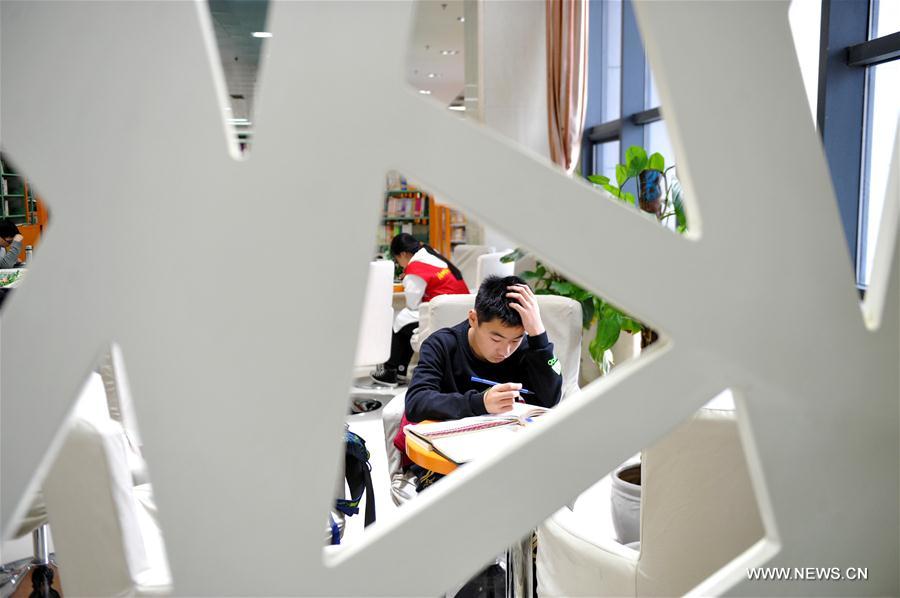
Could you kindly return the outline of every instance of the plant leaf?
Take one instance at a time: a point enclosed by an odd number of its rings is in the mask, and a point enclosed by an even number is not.
[[[522,271],[519,276],[524,279],[527,280],[538,278],[538,274],[536,272],[532,271]]]
[[[602,367],[602,360],[604,352],[599,346],[596,338],[590,342],[589,347],[589,352],[593,361],[598,365]]]
[[[635,198],[633,194],[628,192],[627,192],[625,193],[624,194],[623,201],[630,204],[631,205],[635,205]]]
[[[648,168],[656,171],[665,172],[665,161],[663,156],[658,152],[651,154],[649,159]]]
[[[618,339],[621,331],[622,316],[617,313],[611,313],[606,316],[601,315],[597,328],[597,333],[594,340],[591,344],[591,350],[595,349],[602,357],[602,352],[612,347]],[[596,343],[596,347],[592,346]]]
[[[576,288],[576,292],[573,294],[573,298],[578,301],[581,302],[588,300],[593,294],[589,291],[584,289],[573,283]]]
[[[647,167],[648,162],[646,150],[639,146],[632,146],[627,149],[625,156],[626,160],[626,166],[629,176],[635,176]]]
[[[604,189],[612,195],[617,198],[621,198],[621,191],[616,187],[610,184],[606,184],[608,185],[604,185]]]
[[[616,178],[618,186],[621,188],[628,178],[628,171],[625,165],[619,164],[616,167]]]
[[[673,184],[672,201],[676,218],[676,227],[679,233],[683,233],[687,227],[686,216],[683,203],[682,191],[680,186],[677,182]]]
[[[554,291],[563,296],[570,297],[576,293],[578,289],[577,286],[572,283],[563,281],[553,281],[550,285],[550,290]]]
[[[537,275],[537,277],[541,278],[545,276],[547,272],[547,271],[546,267],[542,264],[538,264],[535,271]]]
[[[585,329],[589,329],[595,314],[595,306],[592,296],[581,300],[582,309],[583,327]]]
[[[511,252],[505,255],[500,258],[501,263],[507,263],[514,262],[520,259],[525,256],[525,252],[518,247]]]
[[[591,183],[599,185],[607,185],[610,181],[609,177],[602,175],[589,175],[587,178]]]
[[[635,320],[627,316],[622,318],[622,330],[633,333],[639,333],[643,328],[641,324]]]

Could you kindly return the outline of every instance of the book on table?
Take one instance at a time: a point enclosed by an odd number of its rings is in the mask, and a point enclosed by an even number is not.
[[[521,403],[514,403],[513,409],[505,413],[471,417],[448,421],[413,424],[406,427],[407,441],[418,442],[456,464],[463,464],[484,456],[495,453],[507,445],[516,437],[517,433],[549,410],[548,408]]]

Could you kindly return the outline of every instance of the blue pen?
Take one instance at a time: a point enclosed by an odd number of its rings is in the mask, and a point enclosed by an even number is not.
[[[473,376],[469,379],[474,382],[485,384],[492,386],[495,386],[501,383]],[[531,391],[523,388],[518,391],[519,393],[524,394],[535,394]]]

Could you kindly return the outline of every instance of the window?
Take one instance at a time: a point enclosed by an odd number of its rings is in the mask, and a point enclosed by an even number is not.
[[[609,0],[599,4],[602,14],[602,55],[601,59],[602,69],[602,100],[601,118],[603,122],[619,119],[621,112],[621,61],[622,39],[622,0]],[[591,10],[598,8],[598,3],[594,2],[591,6]]]
[[[593,174],[600,174],[606,176],[612,180],[615,180],[615,166],[619,163],[620,147],[620,142],[617,140],[595,144],[593,148],[593,156],[594,160],[593,169]]]
[[[900,85],[900,3],[895,0],[871,0],[867,2],[848,2],[841,0],[822,0],[822,32],[817,121],[828,161],[849,250],[855,264],[857,286],[864,291],[871,277],[872,262],[878,230],[880,226],[889,165],[900,107],[896,91]]]
[[[877,234],[880,224],[897,124],[900,117],[900,100],[897,95],[900,88],[900,61],[897,60],[868,68],[868,95],[869,103],[866,127],[866,146],[864,154],[865,168],[863,180],[863,193],[861,215],[861,226],[860,269],[858,280],[863,286],[867,286],[870,278]],[[900,8],[900,2],[893,5]]]
[[[870,34],[870,39],[882,37],[893,33],[900,32],[900,3],[895,0],[873,0],[872,5],[872,30]]]

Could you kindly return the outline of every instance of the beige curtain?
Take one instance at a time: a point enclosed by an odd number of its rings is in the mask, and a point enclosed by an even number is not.
[[[548,96],[548,127],[551,159],[565,169],[569,174],[573,172],[578,161],[585,118],[588,38],[588,0],[545,0],[546,8]]]

